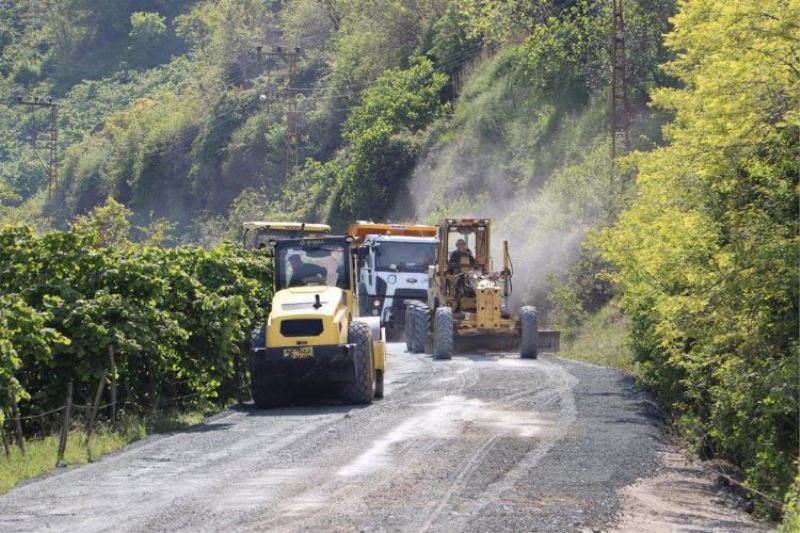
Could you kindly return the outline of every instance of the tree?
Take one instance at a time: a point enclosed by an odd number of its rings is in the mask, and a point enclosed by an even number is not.
[[[130,18],[131,29],[129,33],[130,43],[128,47],[128,57],[131,64],[135,66],[148,67],[159,63],[164,53],[164,45],[167,29],[165,17],[156,12],[133,12]]]
[[[342,206],[357,216],[380,217],[393,205],[395,196],[412,169],[415,159],[420,147],[420,133],[422,129],[445,112],[447,106],[440,101],[439,93],[448,80],[444,74],[434,72],[432,62],[427,59],[417,59],[408,70],[390,69],[371,87],[364,91],[361,104],[355,108],[346,122],[344,136],[347,146],[343,149],[344,165],[340,178],[342,185]]]
[[[800,144],[800,0],[769,0],[757,3],[715,1],[682,3],[666,42],[677,56],[664,67],[684,85],[655,92],[654,103],[675,113],[675,120],[665,129],[670,145],[635,156],[640,191],[636,202],[600,240],[607,258],[618,268],[624,310],[633,318],[635,347],[647,380],[674,409],[685,432],[705,452],[732,460],[744,468],[750,484],[779,499],[793,480],[798,446],[798,244],[798,165]]]

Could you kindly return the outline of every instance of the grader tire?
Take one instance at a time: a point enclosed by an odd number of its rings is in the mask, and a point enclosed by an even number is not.
[[[441,307],[435,310],[434,323],[434,327],[433,354],[435,359],[451,359],[453,351],[453,317],[451,308],[447,307]]]
[[[367,323],[351,321],[348,327],[348,342],[355,345],[354,354],[355,375],[351,380],[343,384],[341,391],[341,397],[344,404],[368,404],[372,402],[375,396],[376,382],[377,378],[372,357],[372,341],[370,327]]]
[[[413,335],[412,351],[416,353],[424,353],[426,349],[427,340],[430,327],[430,309],[425,305],[418,305],[414,307],[414,321],[415,325]]]
[[[523,306],[520,311],[520,327],[521,331],[520,350],[520,354],[521,358],[530,359],[536,359],[538,355],[538,317],[536,309],[530,306]]]
[[[410,353],[414,353],[414,336],[416,312],[416,305],[412,304],[406,305],[405,324],[405,337],[406,351]]]

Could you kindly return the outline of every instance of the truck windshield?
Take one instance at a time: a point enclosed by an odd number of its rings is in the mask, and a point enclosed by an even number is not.
[[[344,245],[337,243],[319,243],[315,244],[287,243],[281,243],[276,247],[275,266],[275,275],[279,289],[300,286],[337,286],[344,289],[349,289],[348,257]]]
[[[435,262],[435,243],[387,242],[381,242],[375,249],[376,264],[375,268],[379,271],[410,272],[422,273],[426,272],[428,267]]]

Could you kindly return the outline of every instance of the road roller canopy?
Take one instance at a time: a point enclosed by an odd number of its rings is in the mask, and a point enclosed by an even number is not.
[[[270,240],[275,240],[297,238],[301,238],[305,236],[322,236],[330,234],[331,230],[330,226],[326,224],[295,222],[253,221],[243,222],[243,243],[247,248],[256,249],[267,249]]]
[[[340,236],[317,237],[306,238],[274,240],[270,243],[274,250],[273,254],[275,283],[277,290],[299,286],[335,286],[349,291],[352,287],[351,270],[351,238]]]

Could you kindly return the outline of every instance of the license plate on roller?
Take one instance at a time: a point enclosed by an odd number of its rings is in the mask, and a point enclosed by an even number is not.
[[[288,348],[284,349],[284,357],[288,358],[297,359],[309,358],[313,356],[313,348],[309,346],[310,347],[304,347]]]

